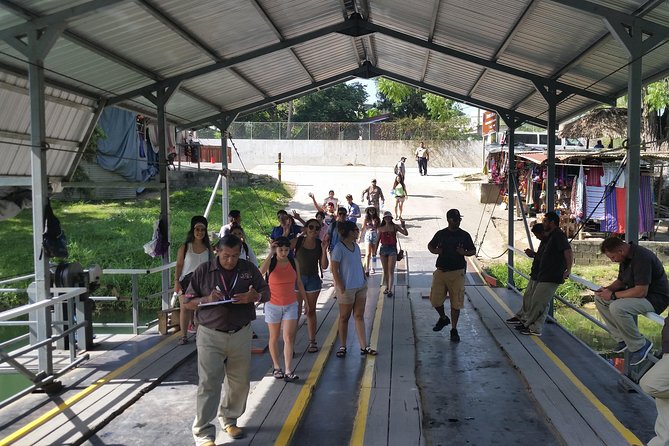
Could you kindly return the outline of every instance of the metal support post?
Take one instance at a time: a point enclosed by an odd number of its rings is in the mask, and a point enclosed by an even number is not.
[[[230,173],[227,155],[227,151],[228,131],[229,127],[236,118],[237,114],[233,115],[223,115],[216,123],[221,133],[221,147],[222,155],[220,179],[222,200],[221,203],[222,220],[222,225],[227,224],[227,217],[229,213],[229,206],[228,179]]]
[[[282,178],[282,172],[281,168],[282,164],[282,155],[280,151],[278,154],[278,161],[276,162],[278,166],[278,181],[281,182]]]

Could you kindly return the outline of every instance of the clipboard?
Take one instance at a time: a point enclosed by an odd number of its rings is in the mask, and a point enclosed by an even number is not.
[[[224,304],[233,303],[237,301],[234,299],[228,299],[224,300],[206,303],[201,303],[197,306],[199,307],[203,307],[214,306]]]

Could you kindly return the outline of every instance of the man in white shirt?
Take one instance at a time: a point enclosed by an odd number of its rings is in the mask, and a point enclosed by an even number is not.
[[[425,147],[424,142],[420,141],[420,146],[416,149],[415,153],[420,175],[427,175],[427,163],[429,159],[429,153],[427,148]]]

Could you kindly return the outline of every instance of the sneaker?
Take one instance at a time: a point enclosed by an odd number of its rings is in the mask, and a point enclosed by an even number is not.
[[[235,425],[230,425],[225,428],[225,432],[232,438],[234,439],[238,439],[242,437],[243,436],[243,432],[241,428],[240,428]]]
[[[193,322],[190,322],[188,326],[187,331],[188,333],[193,334],[197,333],[197,326],[194,325]]]
[[[641,349],[634,352],[630,352],[629,355],[630,366],[634,366],[639,364],[643,362],[647,357],[653,346],[653,344],[650,340],[646,340],[646,342]]]
[[[536,331],[532,329],[525,327],[523,327],[520,331],[519,329],[520,334],[527,335],[531,335],[539,337],[541,336],[541,332]]]
[[[433,328],[433,331],[437,332],[440,331],[446,326],[450,324],[450,320],[448,316],[446,316],[445,319],[440,317],[439,319]]]
[[[207,439],[204,442],[200,443],[200,446],[216,446],[216,443],[213,441],[215,440]]]
[[[522,322],[518,317],[514,316],[512,318],[506,319],[506,323],[511,325],[515,325],[522,324]]]
[[[528,328],[522,323],[519,324],[514,326],[513,328],[519,331],[527,329]]]
[[[616,347],[614,347],[613,352],[614,353],[623,353],[626,349],[627,351],[627,346],[625,342],[623,341],[621,341],[617,343]]]
[[[450,340],[453,342],[458,342],[460,341],[460,337],[458,333],[457,329],[454,328],[450,330]]]

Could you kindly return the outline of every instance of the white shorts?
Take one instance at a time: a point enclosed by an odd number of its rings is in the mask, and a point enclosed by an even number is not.
[[[285,306],[275,305],[268,302],[264,304],[265,322],[268,323],[281,323],[282,320],[298,320],[298,303],[296,302]]]

